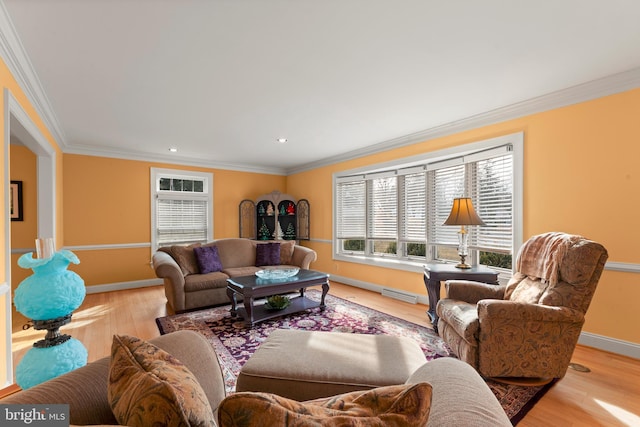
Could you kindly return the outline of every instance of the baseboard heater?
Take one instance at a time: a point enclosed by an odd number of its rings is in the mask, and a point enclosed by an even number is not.
[[[390,297],[396,299],[413,304],[417,304],[418,300],[418,296],[395,290],[383,288],[381,292],[382,296]]]

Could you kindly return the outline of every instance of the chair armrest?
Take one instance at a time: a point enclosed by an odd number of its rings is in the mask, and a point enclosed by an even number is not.
[[[581,312],[565,307],[549,306],[503,300],[482,300],[477,304],[479,323],[478,349],[479,355],[479,371],[489,377],[538,377],[561,378],[565,375],[585,318]]]
[[[460,300],[468,303],[475,304],[484,299],[495,299],[502,300],[503,298],[506,286],[504,285],[495,285],[472,281],[458,280],[450,280],[445,282],[445,286],[447,298],[451,299]]]
[[[317,259],[317,253],[312,249],[299,245],[295,245],[293,251],[291,263],[303,269],[309,269],[311,263]]]
[[[578,323],[582,324],[584,320],[584,316],[581,312],[565,307],[550,306],[526,303],[504,300],[482,300],[478,302],[478,316],[481,323],[490,321],[494,323],[509,320],[517,320],[521,322],[542,322],[565,323]]]

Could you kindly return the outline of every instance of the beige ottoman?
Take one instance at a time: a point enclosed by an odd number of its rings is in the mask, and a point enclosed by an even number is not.
[[[421,347],[412,339],[383,335],[375,335],[278,329],[273,332],[243,366],[237,379],[236,391],[256,391],[273,393],[285,397],[301,401],[330,396],[358,390],[365,390],[387,385],[402,384],[420,367],[427,361]]]

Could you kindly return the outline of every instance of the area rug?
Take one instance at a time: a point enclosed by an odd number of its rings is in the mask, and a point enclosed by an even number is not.
[[[227,393],[235,391],[235,383],[241,367],[274,329],[294,329],[403,336],[412,338],[421,346],[428,361],[440,357],[453,357],[446,343],[430,329],[332,295],[327,295],[325,311],[317,308],[286,316],[279,317],[259,323],[252,328],[247,327],[241,319],[229,316],[229,306],[224,306],[158,318],[156,322],[161,334],[187,329],[196,331],[204,335],[216,351],[224,373]],[[554,383],[536,387],[528,387],[498,383],[489,380],[487,383],[498,399],[513,425],[516,425]],[[305,293],[308,298],[319,301],[321,292],[311,288]]]

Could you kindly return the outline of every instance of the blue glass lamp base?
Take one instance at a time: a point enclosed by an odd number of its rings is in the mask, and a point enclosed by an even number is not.
[[[16,369],[16,382],[23,389],[27,389],[41,383],[83,366],[87,364],[88,353],[83,344],[78,340],[74,338],[70,338],[66,342],[52,347],[42,348],[33,347],[26,353],[19,364]]]

